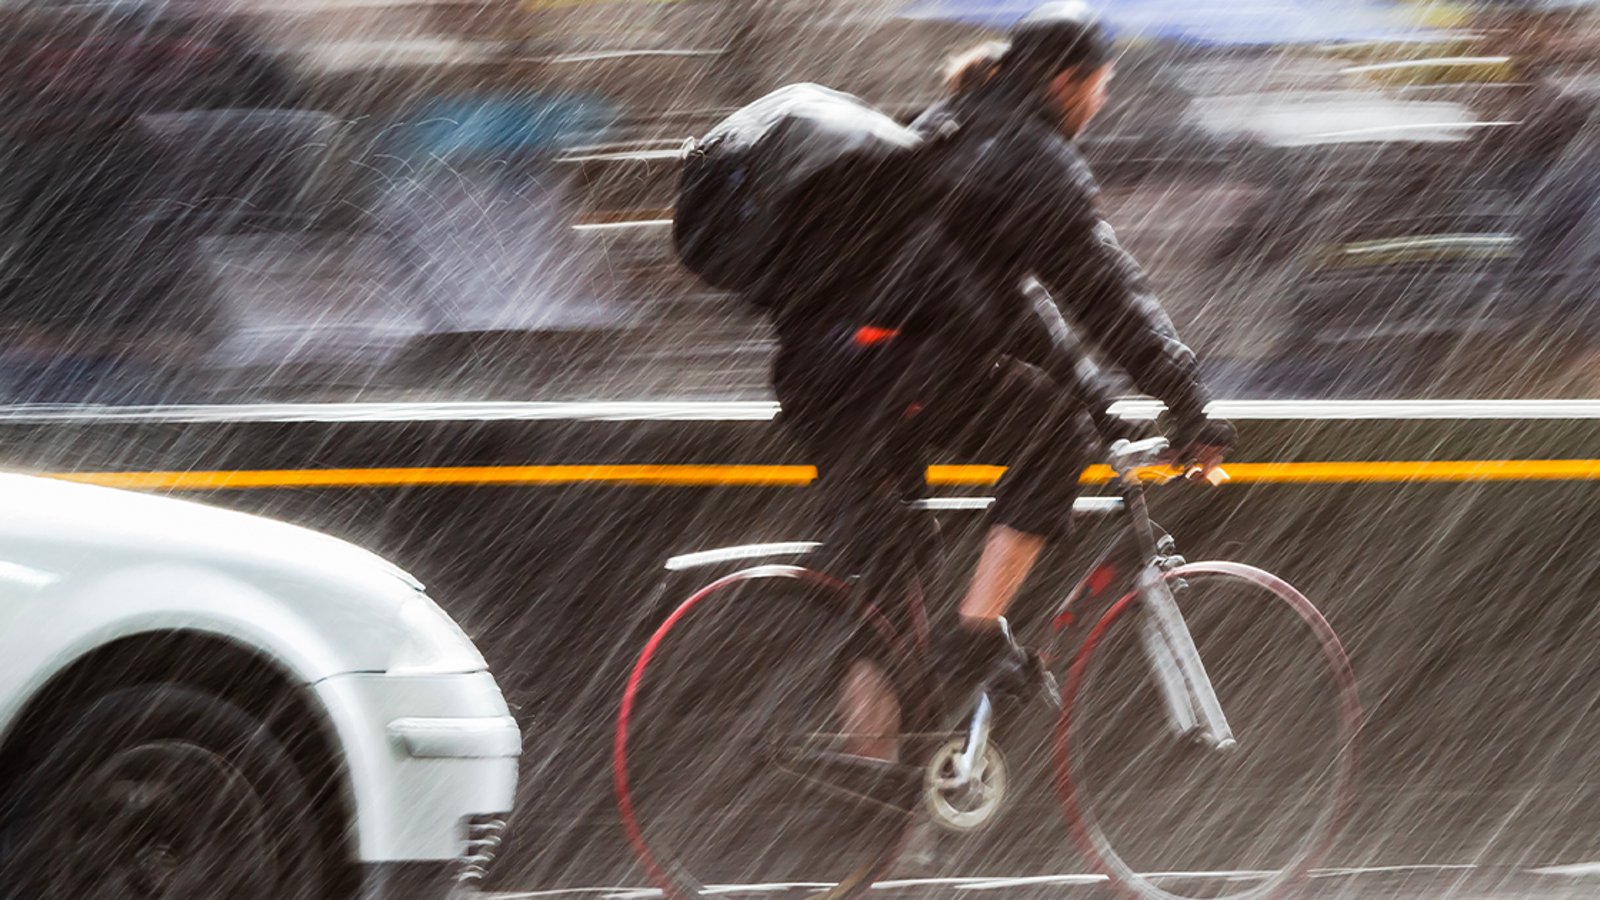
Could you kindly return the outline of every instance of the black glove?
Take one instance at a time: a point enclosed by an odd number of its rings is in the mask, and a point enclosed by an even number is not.
[[[1228,420],[1199,413],[1175,418],[1167,430],[1169,439],[1178,456],[1179,462],[1190,462],[1200,455],[1200,448],[1213,448],[1223,451],[1230,449],[1237,440],[1236,428]]]

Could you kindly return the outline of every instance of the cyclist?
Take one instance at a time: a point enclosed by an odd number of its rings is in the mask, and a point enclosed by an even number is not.
[[[1113,65],[1112,45],[1099,22],[1082,2],[1055,2],[1039,7],[1012,30],[1005,45],[978,51],[951,78],[957,93],[921,116],[912,126],[929,140],[913,183],[895,185],[890,198],[873,198],[886,218],[915,209],[888,249],[865,238],[841,249],[836,234],[865,235],[839,219],[862,211],[819,212],[794,225],[791,253],[768,280],[779,346],[772,374],[784,421],[816,460],[825,506],[836,516],[826,542],[840,554],[838,566],[859,567],[900,499],[919,488],[928,455],[936,448],[1008,466],[998,485],[984,548],[953,627],[940,630],[941,674],[964,686],[1001,671],[1022,672],[1028,660],[1005,635],[1001,619],[1047,541],[1066,537],[1080,474],[1103,448],[1094,418],[1106,422],[1101,394],[1066,332],[1058,300],[1082,334],[1170,410],[1169,435],[1184,461],[1204,471],[1218,464],[1233,440],[1232,426],[1205,413],[1208,400],[1193,353],[1181,342],[1133,259],[1123,250],[1096,208],[1097,186],[1073,141],[1104,104]],[[874,690],[853,691],[859,715],[884,721],[893,711],[872,711]],[[1045,290],[1024,290],[1031,278]]]

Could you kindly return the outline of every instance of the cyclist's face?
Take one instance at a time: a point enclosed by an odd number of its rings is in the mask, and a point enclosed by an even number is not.
[[[1053,79],[1049,85],[1052,101],[1060,115],[1063,132],[1070,138],[1077,136],[1101,110],[1107,101],[1108,87],[1113,74],[1113,65],[1109,63],[1084,73],[1080,68],[1068,69]]]

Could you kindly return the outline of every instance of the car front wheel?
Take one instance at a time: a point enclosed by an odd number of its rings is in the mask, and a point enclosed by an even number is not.
[[[5,818],[6,881],[27,897],[121,900],[320,900],[325,895],[317,823],[303,782],[285,749],[263,724],[232,703],[199,691],[176,685],[148,685],[117,690],[64,717],[33,754]]]

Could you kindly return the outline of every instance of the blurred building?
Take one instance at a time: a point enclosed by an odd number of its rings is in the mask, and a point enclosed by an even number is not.
[[[192,224],[175,258],[213,282],[215,340],[204,357],[206,398],[394,396],[764,396],[769,347],[765,323],[736,300],[708,291],[676,265],[667,230],[679,147],[734,107],[780,84],[807,79],[854,92],[897,114],[911,114],[940,95],[939,63],[987,35],[970,27],[896,17],[904,0],[235,0],[225,14],[296,86],[277,112],[229,135],[206,115],[147,122],[148,137],[219,199],[226,214]],[[1497,333],[1489,318],[1567,326],[1533,295],[1504,300],[1507,270],[1522,284],[1524,195],[1538,197],[1542,233],[1561,243],[1562,291],[1588,282],[1570,245],[1588,233],[1547,173],[1583,183],[1589,157],[1567,150],[1589,126],[1598,42],[1583,12],[1454,9],[1469,26],[1433,43],[1284,48],[1199,48],[1139,43],[1121,58],[1112,106],[1082,142],[1104,185],[1109,218],[1150,272],[1175,318],[1233,391],[1347,392],[1350,354],[1385,355],[1407,379],[1361,390],[1457,391],[1439,367]],[[262,215],[251,186],[271,183],[276,194],[314,200],[312,217]],[[1306,357],[1325,357],[1334,382],[1307,377]],[[263,143],[269,120],[284,138]]]

